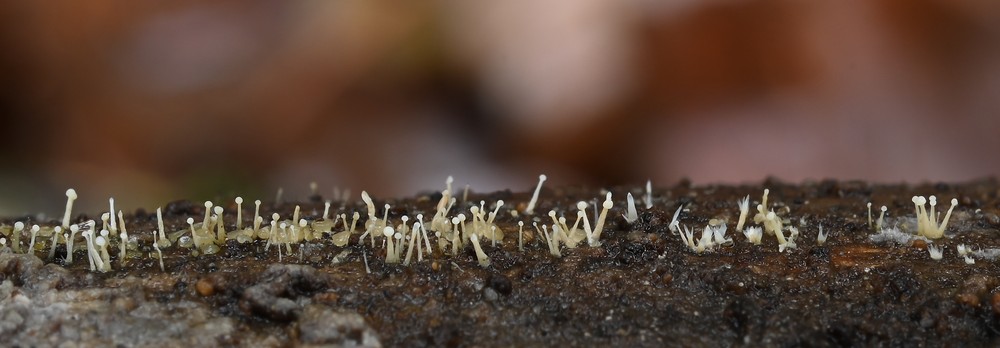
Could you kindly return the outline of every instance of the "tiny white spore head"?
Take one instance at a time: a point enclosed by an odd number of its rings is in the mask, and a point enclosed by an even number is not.
[[[241,197],[237,197],[236,196],[235,201],[238,204],[242,204],[243,202],[243,198]]]
[[[66,195],[69,199],[74,200],[78,198],[78,196],[76,192],[73,188],[69,188],[66,192]]]
[[[193,225],[194,221],[194,219],[190,217],[185,221],[190,225]]]
[[[15,231],[19,231],[24,229],[24,223],[19,221],[14,223],[14,229]]]
[[[205,200],[204,205],[206,208],[207,209],[211,208],[213,205],[214,204],[210,201],[206,201]]]
[[[222,206],[215,206],[213,210],[216,215],[222,215],[224,210]]]
[[[395,232],[393,228],[388,226],[383,229],[383,233],[386,238],[391,237],[394,233]]]
[[[584,201],[579,201],[576,206],[578,209],[579,210],[584,210],[587,208],[588,204]]]

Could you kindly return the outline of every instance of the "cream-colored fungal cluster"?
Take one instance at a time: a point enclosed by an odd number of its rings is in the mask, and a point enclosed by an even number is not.
[[[156,210],[157,230],[144,232],[152,235],[150,248],[140,251],[138,233],[129,233],[123,211],[115,209],[115,199],[109,199],[109,209],[100,219],[71,224],[73,203],[79,197],[73,188],[66,191],[67,203],[61,224],[56,226],[27,225],[22,221],[0,228],[6,237],[0,238],[0,248],[9,248],[16,253],[34,253],[48,251],[48,259],[54,259],[56,249],[61,242],[68,251],[64,263],[74,264],[74,255],[84,254],[92,271],[107,272],[113,270],[112,264],[125,265],[129,259],[143,257],[156,258],[161,269],[165,269],[163,259],[164,250],[181,247],[194,256],[217,254],[231,242],[242,243],[263,242],[263,251],[276,253],[280,261],[297,247],[301,255],[303,243],[329,243],[339,247],[346,247],[355,238],[359,247],[384,251],[384,263],[410,265],[436,254],[458,256],[472,248],[481,267],[488,267],[491,263],[487,251],[502,248],[509,232],[497,224],[498,217],[505,213],[517,220],[517,250],[525,250],[525,225],[530,223],[527,239],[542,245],[552,256],[561,257],[564,251],[586,246],[600,247],[610,211],[614,206],[611,192],[604,192],[604,201],[594,205],[593,218],[588,215],[589,202],[578,201],[572,225],[565,215],[572,211],[554,207],[544,216],[535,214],[541,189],[547,177],[540,174],[538,184],[525,208],[504,210],[508,205],[503,200],[468,202],[468,185],[460,199],[453,194],[453,177],[448,177],[432,214],[419,213],[390,218],[391,204],[377,207],[371,195],[365,190],[360,195],[366,219],[362,219],[362,212],[345,210],[344,205],[331,213],[332,201],[325,202],[321,218],[308,219],[302,216],[300,207],[296,205],[291,216],[282,217],[279,213],[261,214],[261,200],[254,200],[253,217],[244,225],[244,198],[234,198],[235,211],[227,211],[227,205],[204,201],[204,215],[186,217],[186,225],[174,231],[166,230],[161,209]],[[736,202],[739,212],[736,227],[753,245],[760,245],[765,234],[777,238],[779,253],[795,248],[800,231],[768,206],[769,192],[766,188],[750,222],[750,195]],[[683,246],[700,255],[734,244],[725,219],[713,219],[699,232],[681,224],[681,213],[687,211],[682,205],[676,209],[668,226],[669,230],[680,235]],[[916,236],[923,238],[939,238],[943,235],[957,199],[941,220],[935,211],[936,197],[931,196],[929,200],[914,196],[917,218]],[[873,241],[904,234],[897,228],[882,228],[887,208],[883,206],[877,223],[873,223],[869,202],[869,225],[882,233],[872,237]],[[638,224],[640,215],[633,194],[628,192],[622,216],[627,224]],[[642,199],[647,210],[653,206],[652,182],[647,182]],[[932,258],[940,259],[942,252],[936,245],[927,249]],[[817,245],[826,244],[827,236],[819,225]],[[342,203],[348,201],[349,189],[335,194]],[[317,188],[313,182],[310,187],[314,195]],[[367,253],[362,254],[367,269]]]

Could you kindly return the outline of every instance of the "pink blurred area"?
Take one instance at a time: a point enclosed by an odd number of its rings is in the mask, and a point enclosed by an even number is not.
[[[473,2],[450,0],[419,2],[345,1],[257,1],[101,2],[20,1],[0,3],[0,124],[4,140],[0,150],[0,214],[60,213],[65,188],[75,187],[85,209],[98,210],[113,196],[125,206],[154,208],[176,198],[208,199],[237,195],[268,200],[282,186],[290,200],[308,195],[308,182],[317,182],[324,196],[337,187],[384,197],[441,189],[448,174],[479,191],[502,189],[531,190],[539,173],[548,173],[549,184],[607,185],[645,182],[668,186],[685,177],[697,184],[757,181],[769,176],[790,181],[830,178],[883,182],[958,181],[998,174],[1000,163],[1000,3],[994,1],[896,0],[816,2],[766,0],[598,1],[589,0]]]

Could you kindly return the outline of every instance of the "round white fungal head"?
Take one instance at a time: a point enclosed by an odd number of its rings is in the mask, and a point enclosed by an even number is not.
[[[409,219],[409,217],[405,215],[401,217],[402,222],[405,224]]]
[[[212,208],[213,207],[213,203],[210,201],[205,201],[204,204],[205,208],[208,209]]]
[[[110,214],[108,213],[103,213],[101,216],[101,220],[106,222],[107,221],[110,219]]]
[[[215,214],[220,216],[222,215],[224,210],[222,206],[215,206],[213,210]]]
[[[70,231],[73,233],[79,232],[79,226],[75,224],[71,225],[70,226]]]
[[[936,205],[937,203],[937,199],[935,195],[933,195],[929,197],[929,201],[931,205]]]
[[[66,191],[66,195],[70,200],[74,200],[78,198],[78,196],[76,192],[73,188],[71,188]]]
[[[611,199],[612,195],[610,191],[609,193],[608,191],[606,199],[603,203],[603,209],[610,209],[613,207],[613,203]]]
[[[958,201],[957,198],[953,198],[951,201],[951,205],[956,205],[956,206],[958,205]]]
[[[451,184],[455,181],[454,180],[453,176],[449,175],[446,179],[446,184]]]
[[[36,225],[33,225],[31,228],[31,232],[33,233],[37,233],[40,229],[40,226]]]
[[[871,202],[868,202],[867,205],[868,208],[871,208],[872,204]]]
[[[124,240],[128,238],[127,234],[125,233],[120,233],[119,236],[120,239]]]
[[[554,218],[556,216],[556,212],[554,210],[550,210],[548,213],[548,217],[549,216]]]
[[[918,197],[919,201],[919,203],[917,204],[923,205],[927,203],[927,199],[925,197],[922,196]]]
[[[6,238],[0,238],[0,245],[1,245],[5,246],[6,244]]]
[[[504,201],[502,200],[498,200],[496,204],[496,206],[498,209],[504,205]]]
[[[255,200],[255,202],[254,202],[256,206],[260,206],[262,202],[259,200]]]
[[[477,214],[479,212],[479,208],[477,206],[473,206],[470,208],[470,212],[474,213],[472,214]]]
[[[283,222],[282,222],[278,225],[280,229],[285,229],[287,228],[287,224]]]
[[[474,233],[470,235],[470,240],[475,243],[477,243],[479,238],[478,239],[477,235]]]
[[[262,222],[263,220],[263,218],[259,216],[257,216],[255,220],[258,222]]]
[[[565,217],[561,217],[557,220],[562,224],[566,224],[567,219]]]
[[[581,210],[581,211],[586,209],[588,205],[585,201],[579,201],[576,206],[579,209],[577,210]]]
[[[241,197],[237,197],[236,196],[235,201],[238,204],[242,204],[243,202],[243,198]]]
[[[423,218],[423,214],[417,214],[416,218],[418,219],[416,220],[422,220]]]
[[[108,237],[110,233],[109,232],[108,230],[101,230],[100,234],[106,238]]]
[[[14,223],[14,229],[15,231],[19,231],[24,229],[24,223],[19,221]]]
[[[193,225],[194,221],[194,219],[190,217],[185,221],[190,225]]]
[[[887,211],[887,207],[883,205],[883,207],[882,205],[880,209],[882,212],[886,212]]]
[[[59,234],[62,232],[62,227],[60,226],[55,226],[53,230],[54,230],[54,233]]]
[[[772,211],[770,212],[768,212],[768,214],[766,216],[767,219],[772,220],[776,218],[776,214]]]
[[[402,238],[402,234],[400,233],[395,233],[393,237],[394,238],[397,240],[401,240]]]
[[[389,237],[393,236],[393,235],[395,232],[393,228],[388,226],[383,229],[383,235],[388,238]]]
[[[95,241],[95,242],[98,246],[103,247],[107,244],[106,239],[102,236],[98,236]]]
[[[458,217],[459,221],[464,221],[466,220],[466,216],[465,215],[460,213],[457,217]]]
[[[307,225],[307,221],[304,219],[300,219],[298,223],[300,227],[306,227]]]
[[[390,205],[389,204],[385,204],[384,207],[387,211],[388,210],[390,209]]]
[[[539,174],[539,181],[542,182],[546,181],[547,180],[547,176],[545,174],[541,174],[540,176]]]
[[[273,213],[271,217],[273,218],[271,219],[275,221],[280,220],[280,215],[277,213]]]
[[[913,196],[911,200],[914,204],[920,204],[918,203],[919,201],[918,196]]]
[[[451,220],[452,224],[456,225],[460,223],[460,219],[457,217],[453,217]]]
[[[518,226],[523,227],[524,223],[523,221],[518,221]]]

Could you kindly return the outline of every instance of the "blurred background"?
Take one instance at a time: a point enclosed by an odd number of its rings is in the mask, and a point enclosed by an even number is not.
[[[16,1],[0,2],[0,214],[62,213],[65,188],[75,187],[85,211],[101,210],[112,195],[124,209],[153,208],[179,198],[205,199],[232,194],[267,200],[282,186],[288,199],[303,199],[312,180],[327,197],[335,187],[370,191],[376,198],[442,189],[447,174],[476,191],[533,189],[539,173],[549,174],[549,185],[645,183],[670,186],[687,177],[695,184],[758,181],[770,176],[789,181],[830,178],[883,182],[960,181],[997,174],[1000,163],[1000,1],[944,0],[801,1],[786,0],[462,1],[249,1],[94,2]]]

